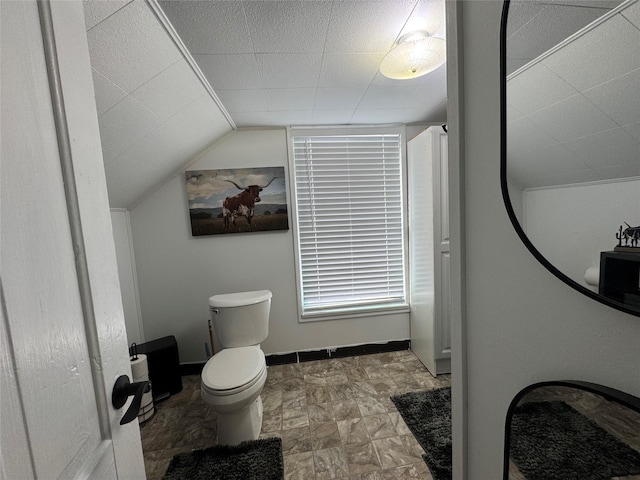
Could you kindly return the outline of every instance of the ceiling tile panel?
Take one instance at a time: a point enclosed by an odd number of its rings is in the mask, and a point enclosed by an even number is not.
[[[635,164],[619,165],[598,169],[596,170],[600,176],[606,179],[618,179],[625,178],[636,177],[640,176],[640,163],[633,163]],[[640,204],[640,190],[638,193],[638,204]]]
[[[415,107],[415,98],[413,94],[413,90],[408,90],[402,87],[370,87],[366,92],[360,103],[359,108],[366,109],[402,108],[410,108]]]
[[[214,55],[193,55],[196,62],[214,90],[223,89],[249,89],[260,88],[261,84],[256,59],[254,54],[239,54],[235,55],[219,54]]]
[[[534,20],[536,16],[543,10],[544,6],[545,5],[532,2],[519,2],[516,8],[510,8],[507,25],[507,37],[510,43],[512,37],[517,34],[523,27]]]
[[[640,122],[640,69],[639,69],[593,88],[582,93],[586,97],[602,111],[621,126],[633,123]],[[638,47],[640,51],[640,45]]]
[[[132,91],[181,58],[181,54],[173,42],[146,3],[142,1],[134,1],[118,11],[96,26],[87,33],[92,67],[128,93]]]
[[[202,96],[180,111],[166,121],[167,125],[173,128],[179,132],[185,140],[186,144],[191,146],[192,153],[184,160],[184,164],[192,158],[198,153],[223,136],[232,131],[230,124],[211,97],[207,94]]]
[[[513,121],[509,126],[509,132],[507,146],[507,153],[509,157],[522,154],[534,150],[552,145],[559,142],[536,125],[528,117],[522,117]]]
[[[273,89],[265,90],[265,97],[269,111],[297,111],[312,110],[315,98],[316,88],[298,88],[296,89]]]
[[[429,35],[441,38],[445,38],[446,26],[445,3],[438,0],[419,0],[410,17],[404,26],[401,34],[418,30],[426,31]]]
[[[137,89],[131,94],[151,111],[162,121],[166,119],[185,107],[198,97],[206,93],[204,87],[189,65],[185,60],[180,60],[157,75]]]
[[[640,164],[640,143],[621,128],[615,128],[615,129],[579,138],[565,144],[571,151],[577,155],[588,165],[595,168],[636,163]]]
[[[549,184],[549,177],[539,170],[536,162],[525,161],[525,154],[509,157],[508,175],[511,180],[523,188],[531,188]]]
[[[525,70],[524,74],[520,74],[510,78],[507,84],[507,97],[509,105],[526,115],[556,103],[577,93],[575,89],[550,70],[540,63],[538,63]]]
[[[242,5],[241,0],[230,0],[226,1],[159,1],[160,5],[192,55],[201,54],[216,54],[253,53],[253,48]]]
[[[640,141],[640,122],[638,122],[638,123],[626,125],[624,127],[625,131],[634,138],[639,141]]]
[[[142,139],[117,158],[112,169],[116,174],[118,169],[122,169],[125,171],[134,165],[141,164],[149,168],[164,171],[167,176],[175,170],[180,163],[184,162],[184,158],[176,158],[175,151],[175,147],[183,142],[181,135],[174,128],[162,125],[150,132]]]
[[[132,1],[133,0],[83,0],[85,24],[86,30],[89,30]]]
[[[256,57],[259,71],[259,75],[263,88],[289,88],[314,87],[317,85],[322,63],[322,55],[318,53],[310,54],[257,54]]]
[[[122,170],[118,170],[119,174],[112,173],[105,165],[105,172],[110,208],[129,208],[137,199],[142,193],[140,189],[142,183],[147,183],[143,176],[131,174]]]
[[[384,55],[378,54],[325,54],[323,57],[322,67],[318,84],[319,87],[365,87],[369,85],[376,74],[380,63]]]
[[[347,1],[333,2],[333,4],[325,49],[327,53],[379,53],[386,54],[393,45],[414,8],[417,0],[391,0],[389,1]]]
[[[146,108],[132,96],[128,96],[114,107],[100,117],[99,127],[102,143],[108,145],[112,153],[118,156],[139,141],[140,139],[153,130],[159,125],[159,121],[155,115]]]
[[[507,123],[508,129],[509,127],[512,122],[522,117],[523,115],[513,107],[511,105],[507,105]]]
[[[302,111],[274,111],[270,112],[270,125],[277,126],[308,125],[311,125],[312,118],[312,114],[311,110],[306,110]]]
[[[241,112],[262,111],[267,112],[267,106],[264,94],[264,90],[260,89],[248,89],[246,90],[215,90],[218,96],[228,112],[232,113]],[[235,119],[235,115],[233,115],[234,121]]]
[[[354,110],[316,110],[313,111],[312,118],[312,125],[344,125],[349,124]]]
[[[118,154],[111,149],[111,145],[107,145],[105,141],[101,137],[102,152],[103,162],[105,165],[105,167],[115,161],[118,156]],[[99,123],[102,121],[100,119]]]
[[[127,93],[94,69],[92,69],[93,80],[97,111],[99,116],[107,111],[127,96]]]
[[[359,109],[355,111],[351,119],[351,123],[356,124],[396,123],[412,123],[424,121],[424,111],[421,109],[415,109],[408,108],[404,109]]]
[[[314,106],[314,110],[348,110],[353,111],[358,105],[364,94],[366,89],[361,87],[324,87],[317,89]]]
[[[507,74],[510,74],[521,68],[530,62],[533,58],[532,57],[522,58],[510,57],[506,59],[506,70]]]
[[[313,52],[318,53],[323,52],[332,3],[327,1],[244,1],[243,4],[255,53],[290,53]]]
[[[587,169],[586,170],[574,171],[573,172],[550,177],[548,181],[541,186],[548,186],[569,185],[573,184],[591,182],[605,180],[595,169]]]
[[[543,10],[520,28],[517,32],[509,38],[508,49],[507,53],[509,57],[520,58],[536,58],[547,51],[550,47],[556,45],[566,39],[567,37],[606,13],[607,9],[589,8],[581,8],[564,5],[546,5]]]
[[[628,7],[622,11],[622,15],[631,23],[640,30],[640,3],[636,2]]]
[[[517,162],[524,162],[530,164],[535,164],[539,171],[543,172],[548,176],[555,176],[572,172],[586,170],[590,168],[581,158],[562,144],[555,144],[548,147],[534,150],[524,153],[517,157]],[[509,169],[513,166],[510,158]]]
[[[114,195],[109,191],[110,202],[115,201],[120,203],[123,208],[127,208],[144,198],[151,192],[164,183],[167,179],[164,173],[148,166],[141,164],[139,168],[135,168],[128,176],[113,176],[111,181],[108,176],[108,182],[115,183],[120,187]]]
[[[562,78],[579,90],[585,90],[596,86],[629,72],[640,68],[640,31],[634,27],[619,14],[584,34],[578,41],[571,42],[549,58],[544,60],[545,64]]]
[[[610,129],[616,127],[615,122],[605,115],[583,96],[578,94],[531,114],[529,118],[540,128],[559,141],[564,142],[583,136]]]

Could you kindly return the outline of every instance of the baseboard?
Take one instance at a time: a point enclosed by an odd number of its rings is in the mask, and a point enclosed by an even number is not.
[[[181,376],[194,375],[200,375],[206,363],[207,362],[194,362],[192,363],[184,363],[180,364],[180,372]]]
[[[265,356],[266,362],[268,366],[298,363],[310,361],[334,358],[338,358],[406,350],[410,349],[410,340],[398,340],[381,343],[376,343],[364,344],[314,350],[309,350],[279,354],[271,354]],[[181,375],[196,375],[201,373],[206,362],[196,362],[192,363],[184,363],[180,365],[180,369]]]
[[[379,343],[363,344],[339,347],[326,348],[315,350],[309,350],[294,352],[283,354],[272,354],[266,356],[266,361],[268,366],[296,363],[334,358],[338,358],[396,351],[407,350],[411,347],[409,339]]]

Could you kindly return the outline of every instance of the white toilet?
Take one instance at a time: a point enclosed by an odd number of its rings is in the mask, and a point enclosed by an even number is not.
[[[261,429],[263,409],[260,395],[267,377],[267,370],[265,358],[259,344],[267,338],[272,293],[267,290],[216,295],[209,298],[209,304],[214,331],[223,349],[208,360],[201,374],[201,393],[204,400],[217,414],[217,433],[219,445],[235,445],[243,441],[257,439]]]

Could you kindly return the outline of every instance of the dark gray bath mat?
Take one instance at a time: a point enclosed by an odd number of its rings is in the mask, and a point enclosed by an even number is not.
[[[425,451],[423,457],[431,473],[434,480],[451,480],[452,476],[451,411],[451,389],[447,387],[434,390],[413,392],[391,397],[402,417],[418,442]]]
[[[610,434],[598,425],[562,401],[524,403],[515,408],[512,420],[510,450],[512,459],[519,469],[528,480],[608,480],[613,477],[640,474],[640,454]]]
[[[608,480],[614,477],[640,474],[640,453],[618,440],[602,428],[564,402],[532,402],[518,406],[514,411],[511,430],[511,458],[528,480]],[[451,423],[450,388],[444,388],[436,390],[413,392],[391,398],[417,440],[425,451],[424,459],[435,480],[448,480],[452,479],[451,464]]]
[[[179,454],[174,456],[164,476],[164,480],[283,480],[284,473],[281,438],[269,438],[244,442],[237,446],[215,446],[210,448]]]

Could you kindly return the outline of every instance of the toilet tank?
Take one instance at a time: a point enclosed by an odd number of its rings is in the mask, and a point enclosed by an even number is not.
[[[209,298],[210,311],[214,332],[223,348],[239,347],[243,346],[258,345],[268,337],[269,316],[272,294],[270,290],[255,291],[215,295]]]

